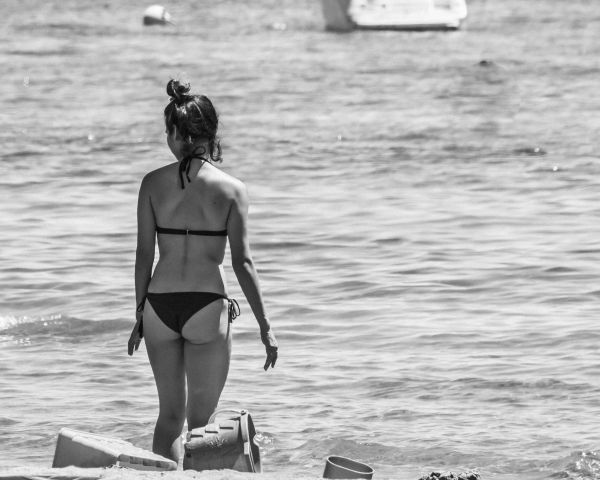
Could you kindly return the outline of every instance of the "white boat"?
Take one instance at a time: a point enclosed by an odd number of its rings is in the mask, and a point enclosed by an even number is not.
[[[356,28],[364,29],[432,30],[454,30],[459,28],[467,15],[466,0],[322,0],[323,13],[325,18],[326,29],[337,31],[348,31]]]

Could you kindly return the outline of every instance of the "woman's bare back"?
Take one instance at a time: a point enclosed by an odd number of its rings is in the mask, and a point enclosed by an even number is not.
[[[206,162],[197,159],[192,165],[189,174],[191,181],[182,190],[179,178],[177,163],[171,164],[152,172],[147,176],[149,196],[157,227],[182,230],[217,232],[226,231],[229,214],[241,182]],[[148,291],[162,292],[175,291],[213,291],[225,293],[226,289],[221,266],[224,258],[227,237],[224,235],[164,234],[158,233],[158,242],[160,258],[157,264]]]

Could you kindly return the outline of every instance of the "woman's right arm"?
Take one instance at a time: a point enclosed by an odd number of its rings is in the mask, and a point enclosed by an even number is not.
[[[135,283],[136,305],[140,306],[144,302],[147,292],[151,276],[155,253],[156,223],[150,197],[149,176],[147,175],[143,180],[141,184],[138,198],[137,217],[138,228],[137,229],[137,241],[135,271]]]
[[[136,321],[129,339],[128,346],[128,354],[131,355],[138,349],[142,336],[142,323],[143,307],[151,276],[154,258],[155,246],[155,236],[156,224],[150,198],[149,180],[147,175],[143,180],[139,191],[137,213],[137,242],[135,266]]]
[[[259,325],[262,341],[266,348],[267,358],[264,368],[266,371],[269,366],[274,367],[277,357],[278,344],[272,331],[269,319],[266,314],[261,293],[258,275],[251,256],[247,229],[248,211],[248,197],[246,188],[242,183],[236,190],[228,219],[227,229],[231,252],[232,266],[237,279]]]

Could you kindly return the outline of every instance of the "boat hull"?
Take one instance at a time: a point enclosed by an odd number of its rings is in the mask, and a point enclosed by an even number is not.
[[[454,30],[459,29],[467,15],[467,10],[465,0],[322,0],[323,10],[327,30],[347,31],[355,29],[378,30],[411,30],[415,31],[430,30]]]

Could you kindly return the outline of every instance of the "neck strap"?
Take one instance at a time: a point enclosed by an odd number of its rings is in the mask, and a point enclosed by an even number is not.
[[[179,173],[181,188],[184,189],[185,187],[184,176],[184,172],[187,179],[188,183],[192,181],[189,176],[192,160],[195,158],[203,161],[202,164],[208,160],[204,155],[206,150],[202,147],[198,147],[203,150],[200,152],[195,151],[188,155],[184,157],[181,161],[179,165]]]

